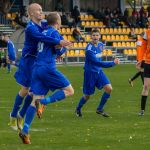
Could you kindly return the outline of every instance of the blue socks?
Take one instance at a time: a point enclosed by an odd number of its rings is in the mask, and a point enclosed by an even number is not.
[[[107,101],[107,100],[110,96],[110,94],[109,94],[105,92],[104,92],[101,99],[100,103],[97,109],[98,110],[103,110],[103,108],[105,104]]]
[[[63,90],[60,90],[56,92],[50,96],[41,100],[40,103],[46,105],[49,103],[53,103],[57,101],[63,100],[65,98],[65,94]]]
[[[24,97],[22,97],[18,94],[17,94],[14,105],[13,109],[11,113],[11,117],[17,117],[17,114],[23,101]]]
[[[35,115],[36,109],[34,106],[30,105],[27,110],[24,124],[22,131],[23,132],[21,133],[28,134],[30,126],[33,120]]]
[[[22,109],[20,111],[20,113],[19,113],[22,118],[24,118],[25,115],[28,107],[31,103],[32,101],[32,96],[28,95],[25,97],[23,108],[22,106]]]
[[[80,110],[87,101],[87,100],[84,99],[84,97],[82,97],[79,102],[77,108],[77,110]]]

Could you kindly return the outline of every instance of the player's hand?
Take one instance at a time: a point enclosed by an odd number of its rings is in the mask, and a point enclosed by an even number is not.
[[[69,41],[65,40],[61,40],[60,43],[61,46],[64,47],[69,46],[70,48],[73,44]]]
[[[116,64],[120,64],[120,59],[116,58],[114,60],[115,65]]]
[[[61,49],[63,47],[60,45],[56,45],[55,48],[57,49]]]
[[[139,61],[136,63],[136,68],[139,70],[143,69],[141,67],[141,63],[143,62]]]

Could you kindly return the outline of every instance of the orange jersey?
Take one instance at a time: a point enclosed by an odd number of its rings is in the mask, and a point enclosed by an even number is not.
[[[137,61],[140,61],[145,60],[145,54],[146,50],[145,45],[145,40],[141,37],[139,37],[137,43],[136,42],[137,48]]]
[[[143,37],[145,40],[145,45],[142,46],[144,47],[145,46],[146,47],[145,58],[145,62],[149,64],[150,64],[150,29],[146,31],[144,36]]]

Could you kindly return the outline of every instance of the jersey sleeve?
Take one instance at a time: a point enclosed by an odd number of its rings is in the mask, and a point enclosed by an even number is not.
[[[92,64],[100,67],[107,68],[115,66],[115,64],[112,60],[112,62],[103,62],[98,60],[95,55],[93,51],[91,50],[86,50],[86,55],[85,53],[87,61],[93,62],[92,63]]]
[[[66,48],[62,47],[58,48],[55,48],[55,53],[56,51],[57,57],[58,57],[65,53],[67,50]],[[51,35],[52,37],[56,39],[63,40],[63,38],[56,29]]]
[[[49,36],[47,36],[39,32],[34,26],[31,26],[27,28],[26,32],[28,32],[29,36],[33,38],[37,39],[37,41],[45,42],[45,43],[49,44],[56,45],[60,43],[60,39],[53,38]]]

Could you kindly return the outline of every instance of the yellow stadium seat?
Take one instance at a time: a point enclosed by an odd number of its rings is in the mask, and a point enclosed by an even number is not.
[[[113,32],[115,33],[118,33],[117,27],[116,29],[115,27]]]
[[[79,50],[75,50],[74,55],[75,56],[79,56]]]
[[[107,28],[105,28],[105,33],[109,33],[109,29]]]
[[[85,54],[84,50],[80,50],[79,55],[80,56],[84,56]]]
[[[111,40],[111,36],[109,35],[107,35],[106,39],[109,40]]]
[[[84,15],[80,15],[80,19],[83,20],[84,20]]]
[[[107,39],[105,34],[104,36],[103,34],[102,39],[103,41]]]
[[[125,35],[124,38],[124,40],[129,40],[129,39],[128,35]]]
[[[90,26],[90,22],[88,21],[86,21],[85,24],[85,26]]]
[[[89,15],[88,18],[89,20],[93,20],[94,19],[93,15]]]
[[[90,26],[95,26],[94,22],[92,20],[90,23]]]
[[[126,47],[126,43],[124,42],[122,42],[122,47]]]
[[[73,45],[74,48],[77,48],[78,47],[78,43],[75,42]]]
[[[70,51],[67,51],[67,56],[70,56]]]
[[[109,31],[110,34],[113,34],[114,30],[113,32],[113,28],[110,28]]]
[[[131,47],[135,47],[135,42],[131,42]]]
[[[86,47],[87,45],[87,43],[85,41],[83,44],[83,47]]]
[[[137,52],[134,48],[133,51],[133,55],[137,55]]]
[[[126,33],[126,28],[123,28],[122,31],[122,33]]]
[[[120,40],[120,36],[118,35],[116,35],[116,40]]]
[[[66,33],[66,29],[64,28],[62,28],[61,31],[62,34],[65,34]]]
[[[128,50],[126,48],[124,51],[125,56],[126,55],[128,55]]]
[[[82,48],[83,46],[83,45],[80,41],[78,44],[78,47]]]
[[[100,31],[101,35],[102,34],[105,32],[104,28],[101,28]]]
[[[122,33],[122,29],[120,28],[118,28],[118,33]]]
[[[98,22],[99,26],[102,26],[100,27],[104,26],[103,22],[99,22],[99,24]]]
[[[115,38],[115,35],[112,35],[111,37],[111,41],[112,39],[114,42]]]
[[[96,21],[95,24],[95,26],[99,26],[99,22]]]
[[[113,42],[113,47],[117,47],[117,45],[118,47],[117,42]]]
[[[64,40],[68,40],[68,37],[65,35],[63,35]]]
[[[128,55],[132,55],[133,53],[131,49],[128,50]]]
[[[102,55],[105,56],[107,55],[107,50],[105,50],[107,49],[103,50]]]
[[[120,40],[124,41],[122,40],[124,40],[124,36],[122,35],[120,35]]]
[[[127,32],[126,30],[127,34],[129,34],[130,30],[130,28],[127,28]]]
[[[71,29],[70,28],[66,28],[66,33],[71,33]]]
[[[91,36],[90,35],[86,35],[85,37],[86,41],[90,41],[91,40]]]
[[[81,24],[83,26],[87,25],[86,24],[85,21],[82,21]]]
[[[84,19],[86,20],[90,19],[88,17],[88,15],[84,15]]]
[[[120,47],[122,46],[122,43],[120,42],[118,42],[117,46]]]
[[[107,52],[108,57],[109,56],[112,56],[112,50],[109,49]]]
[[[139,34],[139,28],[135,28],[135,34]]]
[[[70,35],[68,35],[67,38],[69,41],[73,41],[73,37]]]
[[[126,42],[126,46],[129,47],[131,46],[130,42]]]

